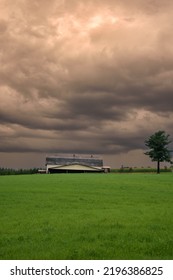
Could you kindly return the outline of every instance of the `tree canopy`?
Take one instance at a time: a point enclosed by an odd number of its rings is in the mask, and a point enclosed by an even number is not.
[[[168,150],[168,146],[172,141],[168,138],[171,136],[164,131],[157,131],[146,140],[145,139],[145,144],[149,149],[148,151],[143,154],[149,155],[152,161],[156,161],[157,163],[157,173],[160,173],[160,162],[170,162],[171,164],[171,154],[169,148]]]

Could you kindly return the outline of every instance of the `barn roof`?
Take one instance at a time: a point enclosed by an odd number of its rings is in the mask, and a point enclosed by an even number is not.
[[[46,165],[64,165],[77,164],[96,167],[102,167],[103,165],[103,160],[101,158],[93,156],[92,155],[87,157],[79,156],[73,155],[75,156],[52,156],[46,157]]]

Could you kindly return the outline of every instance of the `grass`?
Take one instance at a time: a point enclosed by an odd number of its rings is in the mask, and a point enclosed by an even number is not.
[[[157,259],[173,259],[173,175],[170,173],[161,175],[151,174],[68,174],[0,176],[0,259],[6,260],[13,259],[34,259],[43,259],[47,260],[52,259],[67,259],[71,260],[84,259],[96,259],[100,260],[113,259]]]

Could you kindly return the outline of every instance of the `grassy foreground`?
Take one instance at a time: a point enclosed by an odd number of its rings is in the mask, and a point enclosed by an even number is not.
[[[47,260],[52,259],[67,259],[71,260],[84,259],[159,259],[173,259],[173,174],[79,174],[32,175],[0,176],[0,259],[43,259]]]

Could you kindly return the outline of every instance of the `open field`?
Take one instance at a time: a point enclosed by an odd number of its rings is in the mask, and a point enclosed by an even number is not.
[[[0,259],[89,259],[173,259],[173,173],[167,173],[158,175],[154,174],[68,174],[0,176]]]

